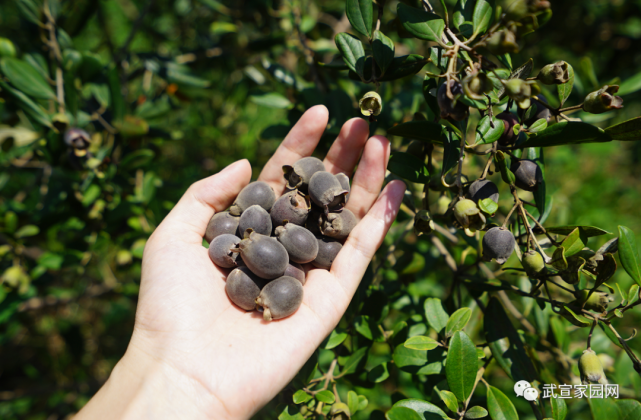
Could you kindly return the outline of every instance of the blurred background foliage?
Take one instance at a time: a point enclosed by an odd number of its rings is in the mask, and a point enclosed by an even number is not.
[[[125,350],[132,332],[144,242],[189,185],[240,158],[250,159],[256,175],[292,125],[308,107],[321,103],[329,107],[330,121],[318,152],[322,156],[345,121],[359,115],[357,101],[371,87],[346,78],[346,71],[334,68],[334,34],[351,30],[342,0],[241,1],[193,0],[49,0],[50,17],[43,15],[39,0],[20,0],[0,2],[0,37],[11,40],[18,56],[47,84],[30,99],[15,93],[7,83],[0,85],[0,315],[0,419],[63,419],[77,411],[97,391]],[[568,105],[579,104],[584,95],[604,84],[641,77],[641,1],[599,0],[579,2],[553,1],[553,16],[543,29],[527,36],[524,49],[512,57],[516,64],[533,57],[536,69],[561,59],[571,63],[578,76]],[[612,142],[550,148],[547,152],[547,184],[555,204],[548,223],[595,225],[614,233],[621,224],[641,233],[640,142]],[[426,296],[448,297],[441,279],[451,274],[429,242],[410,234],[396,247],[397,264],[378,273],[396,294],[389,319],[407,319],[416,332],[422,328],[416,317]],[[434,383],[401,372],[375,384],[356,380],[349,386],[370,401],[357,418],[367,418],[372,410],[384,410],[402,396],[428,398]],[[372,131],[380,132],[424,109],[421,73],[381,86],[384,109]],[[641,396],[641,380],[597,328],[592,347],[609,357],[606,374],[631,397]],[[425,44],[398,35],[394,1],[387,1],[382,28],[396,43],[397,55],[425,52]],[[626,94],[621,112],[582,117],[603,127],[641,115],[641,91]],[[56,22],[55,38],[60,47],[67,115],[59,115],[55,101],[57,59],[47,44],[53,35],[41,25],[50,19]],[[61,133],[67,121],[92,135],[87,151],[67,147]],[[575,360],[583,348],[586,332],[569,329],[566,342],[558,344]],[[286,392],[258,414],[256,418],[277,418],[287,397]],[[368,365],[391,358],[385,343],[375,343]],[[490,370],[494,383],[512,397],[511,384],[498,368]],[[638,310],[616,327],[627,334],[641,322]],[[588,418],[585,399],[571,406],[570,419]],[[396,226],[380,253],[384,255],[403,229]],[[615,278],[626,290],[633,283],[621,269]],[[530,412],[525,401],[513,400],[520,412]],[[320,365],[328,364],[332,357],[320,350]],[[639,338],[629,344],[641,352]],[[395,148],[407,143],[394,137]],[[346,392],[347,383],[341,383],[338,391]],[[611,236],[595,238],[605,243]]]

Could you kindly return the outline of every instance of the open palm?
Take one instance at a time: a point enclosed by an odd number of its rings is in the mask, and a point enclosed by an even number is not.
[[[309,267],[302,306],[294,315],[278,321],[265,322],[259,312],[247,312],[232,304],[224,290],[228,270],[219,269],[210,260],[202,240],[207,224],[214,212],[225,210],[251,178],[251,168],[246,160],[236,162],[217,174],[193,184],[149,239],[144,251],[140,295],[133,337],[122,363],[147,358],[162,366],[166,376],[176,385],[176,395],[189,396],[202,416],[220,419],[248,418],[277,394],[294,376],[322,341],[337,324],[345,311],[374,253],[380,245],[398,210],[405,188],[401,181],[390,182],[381,193],[389,152],[389,142],[381,136],[368,137],[368,126],[362,119],[352,119],[345,124],[325,159],[326,169],[333,173],[343,172],[350,176],[358,162],[347,207],[361,219],[335,260],[330,271]],[[258,179],[269,183],[279,196],[286,185],[281,167],[312,154],[327,124],[327,109],[320,106],[308,110],[290,132],[263,170]]]

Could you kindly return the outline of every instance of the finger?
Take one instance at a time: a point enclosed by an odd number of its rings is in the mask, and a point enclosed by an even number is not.
[[[398,212],[406,187],[402,181],[396,180],[389,183],[383,190],[373,206],[367,214],[358,224],[351,233],[332,265],[331,272],[341,283],[347,295],[351,297],[355,291],[367,267],[383,240]]]
[[[201,180],[191,185],[176,205],[154,232],[154,236],[168,236],[173,240],[179,239],[191,243],[201,243],[208,223],[215,212],[220,212],[230,206],[242,188],[248,184],[251,178],[251,167],[247,159],[243,159],[230,165],[217,174]]]
[[[327,171],[335,174],[343,172],[350,177],[357,163],[362,151],[364,145],[366,144],[369,133],[369,127],[365,120],[358,118],[353,118],[343,125],[339,134],[327,153],[324,163]]]
[[[285,183],[282,167],[284,165],[291,165],[302,157],[310,156],[316,147],[328,123],[328,111],[326,107],[322,105],[318,105],[307,110],[290,131],[276,151],[266,164],[260,174],[258,180],[268,182],[279,196],[284,189]]]
[[[384,136],[373,136],[367,141],[357,170],[352,183],[350,197],[346,207],[354,213],[359,218],[363,218],[378,197],[385,178],[385,174],[390,152],[390,143]]]

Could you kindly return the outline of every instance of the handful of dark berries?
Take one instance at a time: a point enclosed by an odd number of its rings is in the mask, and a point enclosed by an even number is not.
[[[232,269],[227,278],[225,289],[232,303],[247,311],[258,310],[263,312],[263,318],[267,321],[284,318],[294,313],[301,306],[306,275],[302,264],[310,263],[315,267],[329,270],[344,242],[358,221],[356,216],[349,210],[345,208],[350,192],[349,178],[343,173],[335,175],[326,171],[322,161],[314,157],[305,157],[291,165],[283,166],[288,191],[279,198],[267,183],[260,181],[251,182],[241,191],[228,211],[216,213],[209,222],[204,238],[209,242],[209,255],[213,263],[222,268]]]

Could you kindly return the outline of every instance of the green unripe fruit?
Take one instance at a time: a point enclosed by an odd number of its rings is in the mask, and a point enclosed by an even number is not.
[[[262,181],[255,181],[244,187],[239,193],[229,211],[233,216],[240,216],[244,210],[254,205],[258,205],[267,211],[269,211],[276,201],[276,197],[274,192],[270,185]]]
[[[517,78],[512,79],[504,83],[506,94],[518,104],[519,108],[526,109],[530,106],[531,102],[530,98],[533,94],[532,90],[531,83],[524,80]]]
[[[319,158],[309,156],[311,157],[305,157],[300,159],[292,165],[284,165],[283,167],[284,176],[287,181],[287,188],[292,189],[298,189],[305,192],[307,191],[308,185],[311,177],[317,172],[326,170],[323,163]]]
[[[496,32],[491,36],[487,40],[487,47],[490,52],[495,55],[500,55],[510,53],[514,53],[518,52],[520,48],[517,42],[515,33],[507,29],[503,29],[503,30]]]
[[[347,404],[340,402],[338,402],[333,404],[330,410],[330,418],[333,420],[347,420],[351,418],[351,413]]]
[[[535,250],[531,250],[523,254],[522,264],[523,268],[531,275],[535,275],[540,273],[544,271],[546,267],[544,260],[541,254]]]
[[[483,214],[482,214],[474,201],[467,199],[462,199],[455,204],[453,211],[456,219],[463,229],[468,228],[474,230],[478,230],[482,228],[486,220]]]
[[[595,291],[590,294],[590,290],[585,289],[579,291],[575,293],[576,299],[576,303],[586,309],[601,313],[606,311],[611,300],[609,294],[602,292]]]
[[[564,61],[558,61],[558,62],[544,66],[541,70],[537,76],[537,80],[538,80],[542,83],[551,85],[552,84],[563,84],[569,82],[569,70],[568,63]]]
[[[431,233],[434,229],[434,223],[429,214],[428,210],[421,210],[416,213],[414,220],[414,231],[417,236],[421,236],[422,235]]]
[[[444,215],[447,211],[452,200],[448,195],[441,195],[437,201],[433,213],[440,215]]]
[[[603,367],[601,361],[595,352],[590,349],[583,350],[583,352],[579,360],[579,366],[580,376],[582,383],[587,384],[590,382],[597,382],[603,384],[607,384],[608,382],[603,370]]]
[[[294,278],[282,276],[270,282],[262,289],[260,294],[255,301],[256,305],[263,308],[263,320],[268,321],[284,318],[292,314],[299,308],[302,303],[303,295],[303,287],[300,281]]]
[[[16,49],[14,44],[9,39],[0,37],[0,57],[16,57]]]
[[[600,89],[587,95],[583,104],[583,110],[593,114],[600,114],[612,109],[619,109],[623,107],[623,100],[621,97],[613,95],[619,90],[619,85],[612,85],[610,86],[606,85]]]
[[[371,91],[362,96],[364,97],[359,100],[359,105],[361,112],[364,116],[376,116],[380,114],[382,110],[382,100],[380,96],[377,92]]]
[[[480,100],[484,99],[484,93],[489,93],[494,87],[493,83],[485,73],[478,73],[474,74],[471,74],[463,79],[463,87],[465,94],[469,97],[473,99]]]

